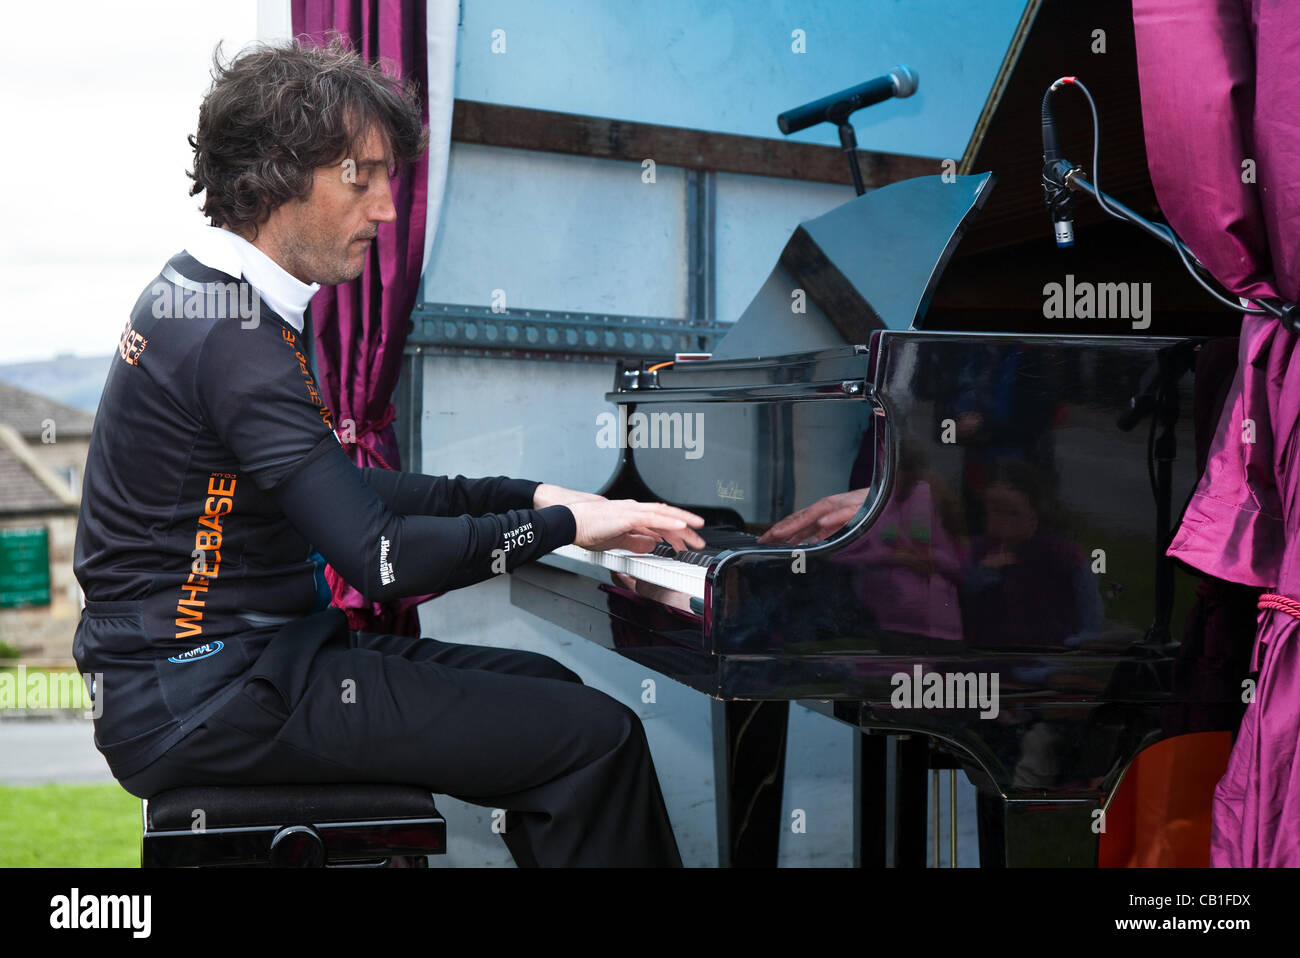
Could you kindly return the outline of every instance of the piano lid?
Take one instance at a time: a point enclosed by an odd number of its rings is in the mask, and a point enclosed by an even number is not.
[[[782,355],[868,341],[871,331],[883,328],[902,330],[912,328],[925,313],[936,285],[975,212],[981,208],[992,188],[992,173],[919,177],[890,184],[858,197],[797,227],[765,284],[712,353],[715,359]],[[792,292],[804,290],[806,314],[792,312]]]

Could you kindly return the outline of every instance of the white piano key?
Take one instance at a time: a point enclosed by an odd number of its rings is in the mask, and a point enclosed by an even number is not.
[[[610,550],[603,552],[594,552],[571,545],[564,545],[551,553],[594,565],[613,571],[630,575],[640,580],[689,595],[703,600],[707,568],[669,558],[620,550]]]

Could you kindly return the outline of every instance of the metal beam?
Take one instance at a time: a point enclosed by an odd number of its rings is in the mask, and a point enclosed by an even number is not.
[[[688,302],[689,320],[692,325],[704,327],[712,325],[716,318],[716,176],[712,171],[687,170]]]
[[[711,324],[693,324],[688,320],[591,313],[512,309],[495,313],[491,308],[456,304],[423,303],[412,312],[412,329],[406,343],[437,352],[448,350],[461,354],[492,356],[537,356],[542,354],[561,359],[598,359],[605,362],[610,357],[672,357],[675,352],[693,352],[708,348],[730,328]]]

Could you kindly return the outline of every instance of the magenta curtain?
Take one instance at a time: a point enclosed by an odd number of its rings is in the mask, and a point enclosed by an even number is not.
[[[1300,112],[1300,16],[1293,5],[1265,0],[1133,0],[1144,127],[1151,174],[1158,200],[1171,225],[1215,276],[1237,295],[1297,298],[1300,293]],[[1295,338],[1271,318],[1247,315],[1243,318],[1236,373],[1211,443],[1206,468],[1167,553],[1212,576],[1300,599],[1300,472],[1297,425],[1300,408],[1300,357]],[[1300,621],[1284,611],[1260,612],[1252,667],[1259,670],[1258,685],[1215,795],[1211,861],[1216,866],[1300,866]]]
[[[355,444],[344,438],[344,446],[358,466],[400,469],[391,399],[400,371],[410,315],[418,296],[426,223],[427,201],[427,164],[420,160],[402,169],[393,188],[397,221],[381,225],[361,277],[348,283],[321,289],[311,302],[318,376],[337,425],[350,420],[355,424]],[[292,26],[295,36],[306,35],[321,44],[332,30],[348,38],[354,48],[370,61],[382,59],[421,86],[424,117],[427,124],[425,0],[292,0]],[[408,635],[420,634],[416,607],[429,596],[410,597],[382,605],[369,602],[330,568],[326,572],[335,605],[345,610],[353,630]]]

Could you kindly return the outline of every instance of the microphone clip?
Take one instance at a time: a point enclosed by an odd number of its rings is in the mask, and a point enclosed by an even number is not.
[[[1072,247],[1074,243],[1073,220],[1074,192],[1069,185],[1069,178],[1072,174],[1081,172],[1081,168],[1073,165],[1067,160],[1058,158],[1052,159],[1045,158],[1042,173],[1042,184],[1045,202],[1054,225],[1055,238],[1058,248]]]

